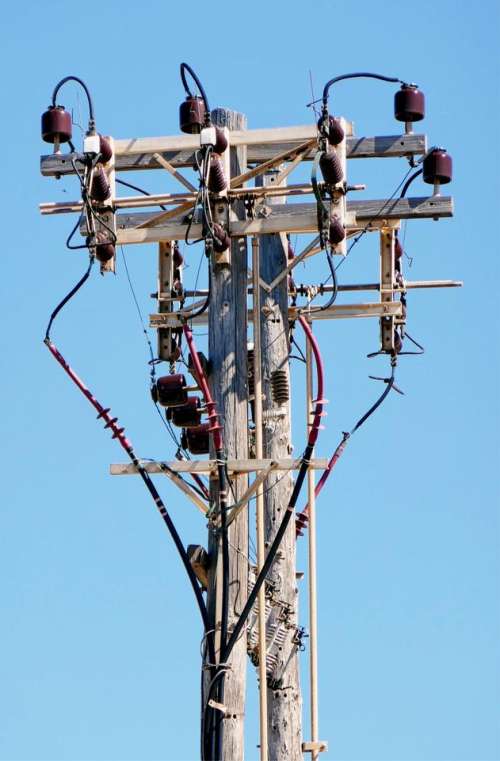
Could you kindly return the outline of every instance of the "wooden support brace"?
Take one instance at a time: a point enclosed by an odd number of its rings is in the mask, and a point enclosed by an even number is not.
[[[162,156],[158,153],[154,153],[153,158],[175,178],[191,192],[194,193],[196,192],[196,188],[180,173]]]
[[[194,152],[200,147],[198,135],[178,135],[170,137],[143,138],[115,140],[116,164],[116,171],[129,171],[159,169],[158,163],[153,157],[155,153],[159,153],[174,167],[194,166]],[[247,146],[248,164],[255,164],[268,161],[277,153],[292,149],[307,140],[315,137],[317,133],[316,126],[311,124],[300,127],[274,128],[267,129],[238,131],[232,132],[232,145],[241,145],[243,140]],[[389,158],[425,154],[427,147],[426,136],[421,134],[367,137],[346,137],[347,158]],[[78,154],[52,154],[41,156],[41,173],[45,176],[60,176],[74,173],[71,162]]]
[[[238,502],[232,506],[232,508],[227,520],[228,525],[236,518],[241,511],[248,503],[251,498],[259,488],[265,481],[271,472],[276,469],[276,464],[273,461],[269,466],[263,470],[258,472],[253,482]]]
[[[194,491],[187,483],[185,483],[179,475],[163,464],[160,472],[167,476],[195,505],[205,516],[208,510],[206,504]]]
[[[170,470],[179,473],[200,473],[204,474],[215,473],[217,469],[217,460],[198,460],[159,462],[146,460],[140,463],[144,470],[150,474],[164,474],[165,472],[161,465],[166,465]],[[248,473],[261,471],[273,465],[275,469],[280,471],[297,470],[301,467],[301,459],[283,459],[275,461],[268,459],[229,460],[227,462],[227,469],[229,473],[238,474]],[[110,475],[134,475],[138,473],[137,468],[131,463],[110,464]],[[328,463],[328,458],[312,458],[309,467],[315,470],[322,470],[326,468]]]
[[[296,156],[301,156],[310,150],[316,143],[316,138],[310,139],[296,147],[282,152],[278,154],[268,161],[238,176],[231,180],[231,189],[239,187],[251,179],[263,174],[288,160],[295,159]]]
[[[328,743],[325,741],[318,741],[314,742],[310,741],[306,741],[302,743],[302,751],[304,752],[319,753],[328,751]]]

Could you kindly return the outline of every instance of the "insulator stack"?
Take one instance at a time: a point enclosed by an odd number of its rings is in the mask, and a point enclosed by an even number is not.
[[[201,422],[201,407],[199,397],[194,396],[188,397],[186,405],[174,407],[168,407],[166,415],[168,420],[178,427],[185,428],[199,427]]]
[[[222,253],[230,247],[231,243],[231,239],[229,235],[222,226],[217,223],[213,225],[214,236],[213,241],[213,248],[216,253]]]
[[[179,111],[179,119],[181,131],[190,134],[196,134],[200,132],[205,123],[206,111],[203,99],[197,96],[193,96],[189,95],[181,104]]]
[[[401,337],[398,331],[396,329],[394,332],[394,350],[396,354],[400,353],[403,347],[403,342]]]
[[[418,89],[416,85],[410,84],[404,84],[398,92],[396,92],[394,100],[394,113],[397,120],[403,122],[413,122],[422,120],[425,115],[425,98],[423,93]]]
[[[327,133],[328,141],[330,145],[335,146],[341,143],[345,136],[345,134],[339,119],[329,114],[328,120]],[[318,127],[320,128],[324,119],[321,117],[318,121]]]
[[[423,165],[423,181],[429,184],[437,184],[435,183],[446,184],[452,180],[452,158],[444,148],[435,148],[424,158]]]
[[[271,374],[271,390],[273,401],[280,406],[289,401],[290,395],[289,383],[287,371],[283,369],[276,369]]]
[[[112,159],[113,151],[109,139],[101,135],[99,135],[100,146],[99,151],[100,149],[100,161],[104,164],[108,163]]]
[[[228,146],[228,142],[227,138],[223,129],[219,127],[215,127],[216,135],[216,141],[214,147],[215,153],[220,154],[224,153]]]
[[[211,192],[216,193],[220,193],[226,189],[227,183],[222,162],[218,156],[212,154],[210,161],[210,168],[208,182],[208,187]]]
[[[394,249],[395,259],[398,260],[402,257],[403,253],[403,248],[401,243],[398,237],[395,237],[395,247]]]
[[[319,163],[322,174],[325,182],[330,185],[335,185],[343,179],[343,171],[340,159],[334,151],[327,152],[324,152],[321,157]]]
[[[42,114],[41,121],[41,132],[42,138],[45,142],[52,143],[56,142],[63,143],[71,140],[72,134],[72,123],[71,114],[65,111],[64,106],[49,106],[48,110]]]
[[[198,455],[209,454],[209,435],[211,427],[210,423],[206,423],[193,428],[186,428],[183,432],[181,443],[191,454]]]
[[[115,255],[116,251],[114,243],[108,240],[105,233],[98,233],[96,237],[95,255],[98,261],[102,263],[105,263],[111,260]]]
[[[297,514],[296,517],[296,536],[303,536],[303,530],[307,527],[309,519],[308,512],[304,511]]]
[[[157,379],[156,386],[157,401],[163,406],[168,407],[185,405],[188,399],[186,387],[186,377],[182,374],[174,374],[163,376]]]
[[[178,244],[177,243],[174,245],[173,252],[173,262],[175,267],[177,268],[181,267],[184,261],[184,259],[180,251]]]
[[[336,245],[344,240],[346,234],[345,229],[339,217],[335,214],[333,214],[330,219],[328,238],[329,243],[332,245]]]
[[[290,262],[294,257],[295,256],[293,248],[290,242],[291,241],[288,241],[287,252],[287,257]]]
[[[101,166],[95,170],[92,181],[90,193],[92,200],[102,202],[109,198],[111,190],[106,174]]]

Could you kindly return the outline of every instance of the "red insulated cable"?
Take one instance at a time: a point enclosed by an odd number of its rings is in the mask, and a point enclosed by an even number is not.
[[[203,395],[208,412],[208,416],[211,426],[210,430],[213,434],[214,447],[217,453],[221,453],[223,449],[222,429],[220,425],[216,405],[211,394],[206,376],[200,361],[191,329],[186,322],[183,326],[183,330],[193,364],[195,375]]]
[[[114,438],[118,439],[120,444],[129,456],[134,454],[132,445],[128,439],[124,436],[124,429],[117,426],[117,418],[113,418],[109,415],[110,409],[102,406],[93,395],[83,382],[66,361],[55,345],[47,338],[45,342],[49,350],[66,373],[86,397],[98,413],[98,418],[102,418],[106,423],[105,427],[111,429]]]
[[[318,343],[314,335],[308,322],[303,316],[299,316],[298,321],[303,329],[314,355],[317,373],[317,396],[315,400],[315,408],[313,421],[308,438],[308,445],[314,448],[319,432],[324,403],[323,395],[324,391],[324,367]]]

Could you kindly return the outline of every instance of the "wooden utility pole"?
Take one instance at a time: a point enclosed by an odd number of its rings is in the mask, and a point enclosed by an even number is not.
[[[269,759],[273,761],[298,761],[302,759],[301,740],[301,719],[302,701],[300,687],[297,645],[294,639],[298,613],[298,600],[296,574],[296,545],[294,520],[289,525],[270,575],[274,596],[287,606],[284,626],[287,633],[269,682],[272,686],[268,689],[268,715]],[[283,390],[290,387],[289,358],[288,282],[286,277],[270,292],[261,289],[261,317],[264,432],[264,457],[274,460],[289,457],[292,453],[290,402]],[[284,475],[273,471],[268,477],[265,493],[265,535],[267,547],[272,543],[290,498],[293,483],[291,472]],[[260,274],[263,281],[270,283],[287,267],[287,241],[284,235],[260,235]],[[261,184],[271,188],[279,176],[278,169],[263,175]],[[274,376],[276,389],[281,386],[282,397],[277,399],[272,387]],[[267,199],[270,204],[283,203],[284,199]]]
[[[80,230],[105,273],[114,269],[115,246],[159,242],[159,272],[156,312],[150,316],[150,327],[158,330],[158,357],[166,362],[180,393],[199,389],[200,414],[208,412],[213,424],[215,412],[223,431],[223,454],[217,429],[212,428],[211,458],[117,463],[110,466],[112,475],[164,475],[177,485],[209,523],[208,555],[202,547],[193,546],[186,556],[180,539],[175,543],[192,581],[191,567],[207,595],[205,609],[199,588],[193,584],[203,622],[206,643],[202,684],[202,718],[210,716],[204,760],[243,761],[247,651],[259,672],[261,761],[298,761],[308,752],[314,761],[328,748],[319,732],[316,579],[315,470],[323,470],[318,493],[335,464],[335,457],[321,459],[313,453],[323,403],[322,358],[312,327],[316,320],[372,318],[379,321],[380,352],[391,358],[392,378],[380,378],[393,387],[395,364],[405,338],[406,291],[411,288],[456,287],[459,281],[404,281],[402,251],[397,232],[403,219],[436,219],[453,215],[453,200],[436,192],[427,197],[356,198],[352,192],[365,186],[349,186],[346,159],[429,156],[425,135],[414,134],[409,123],[403,135],[354,137],[351,123],[341,120],[345,138],[333,147],[315,124],[247,130],[244,115],[225,109],[212,111],[213,124],[227,129],[229,148],[218,156],[230,183],[221,190],[207,190],[205,167],[197,188],[183,175],[183,168],[199,170],[200,154],[213,165],[207,145],[215,145],[210,133],[112,140],[114,154],[104,169],[111,188],[106,204],[92,197],[94,152],[65,154],[56,151],[40,160],[43,175],[58,177],[76,172],[76,162],[86,167],[85,187],[80,200],[41,204],[42,214],[80,214]],[[333,290],[330,284],[307,283],[297,291],[302,303],[288,302],[288,278],[295,266],[329,246],[328,254],[345,255],[347,238],[380,233],[380,277],[377,283],[341,283],[338,304],[333,297],[319,309],[315,297]],[[206,296],[207,290],[184,291],[177,241],[201,241],[207,232],[199,207],[206,192],[214,220],[232,241],[223,253],[210,253],[209,309],[185,308],[185,297]],[[309,520],[309,677],[310,727],[302,733],[298,654],[303,633],[298,623],[295,508],[304,507],[305,496],[294,502],[307,470],[308,508],[298,519],[303,528]],[[292,455],[290,432],[289,321],[299,320],[306,333],[307,408],[309,444]],[[140,170],[166,171],[182,185],[182,192],[115,197],[114,173]],[[327,176],[285,186],[285,180],[300,163],[314,161],[319,148]],[[195,328],[208,324],[209,347],[208,388],[187,322]],[[189,343],[197,388],[183,380],[177,369],[179,335],[183,331]],[[248,557],[249,519],[252,498],[257,497],[257,568],[251,567]],[[450,158],[431,150],[430,176],[452,175]],[[287,260],[289,234],[315,235],[292,261]],[[169,415],[190,407],[169,394],[160,399],[160,377],[153,389]],[[379,300],[366,303],[343,302],[342,291],[376,291]],[[255,395],[250,390],[247,359],[250,319],[255,343],[253,362]],[[53,354],[96,409],[100,410],[54,348]],[[221,515],[228,518],[228,555],[222,552]],[[227,649],[221,646],[224,603],[228,603]],[[223,463],[227,474],[229,510],[217,490],[225,486]],[[248,280],[247,239],[252,238],[252,279]],[[200,478],[203,473],[211,478],[210,499]],[[255,432],[248,423],[248,403],[253,404]],[[208,446],[193,447],[185,440],[190,453],[206,453]],[[332,185],[336,163],[342,167],[341,180]],[[200,427],[180,418],[175,425]],[[285,203],[284,199],[294,196],[298,203]],[[223,573],[222,554],[229,572]],[[339,226],[346,231],[339,241]],[[189,475],[201,489],[191,486]]]
[[[211,366],[209,381],[222,426],[226,457],[243,461],[248,458],[247,365],[247,251],[246,238],[232,238],[230,264],[212,264],[211,294],[209,312],[209,359]],[[225,680],[223,732],[224,736],[223,761],[233,761],[244,758],[244,719],[247,659],[246,634],[245,630],[232,651]],[[248,580],[248,512],[244,509],[229,527],[229,609],[228,632],[230,633],[246,601]],[[246,128],[246,117],[238,112],[217,108],[212,114],[213,124],[231,130]],[[217,606],[215,576],[219,575],[219,591],[222,583],[220,563],[217,569],[212,564],[207,599],[209,614],[213,616]],[[230,149],[231,176],[238,175],[246,170],[246,146]],[[232,476],[232,485],[236,499],[242,496],[247,485],[247,475]],[[211,531],[209,541],[209,556],[215,557],[216,541]],[[206,701],[206,693],[209,679],[207,671],[204,681],[202,707]],[[229,505],[233,496],[230,489]]]

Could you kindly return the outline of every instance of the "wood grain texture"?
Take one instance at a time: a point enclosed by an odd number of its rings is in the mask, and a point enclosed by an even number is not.
[[[233,238],[231,249],[231,266],[215,265],[212,269],[212,283],[209,319],[209,358],[212,364],[212,371],[209,378],[212,393],[220,415],[227,458],[247,459],[248,455],[247,382],[246,366],[247,320],[246,298],[247,280],[247,250],[245,238]],[[247,661],[246,634],[245,628],[229,659],[230,668],[225,678],[225,705],[223,759],[229,761],[244,758],[244,721]],[[248,511],[244,510],[229,526],[230,555],[229,560],[229,611],[228,632],[230,633],[246,601],[248,581]],[[218,108],[212,115],[214,125],[233,130],[246,127],[246,117],[236,112]],[[246,171],[246,147],[231,148],[231,176]],[[243,496],[248,484],[247,476],[242,475],[231,478],[236,501]],[[209,576],[208,602],[210,611],[215,605],[214,575],[216,570],[212,563]],[[209,553],[213,555],[215,539],[210,536]]]
[[[187,144],[193,147],[183,148],[181,142],[175,151],[168,147],[168,143],[172,138],[153,138],[128,141],[130,145],[129,152],[123,154],[123,140],[116,140],[117,153],[115,160],[116,171],[157,170],[161,168],[153,154],[158,153],[175,168],[194,166],[194,142],[192,136]],[[419,134],[372,137],[347,137],[347,158],[388,158],[423,154],[426,150],[426,136]],[[277,154],[294,148],[312,135],[309,127],[304,128],[300,137],[290,140],[277,139],[273,142],[262,142],[249,145],[247,149],[247,164],[262,163],[271,159]],[[41,156],[41,174],[47,176],[74,174],[70,160],[77,154],[65,154],[61,155],[50,154]],[[307,160],[312,160],[310,155]]]
[[[453,215],[453,200],[445,195],[425,197],[397,199],[390,201],[383,199],[347,201],[346,227],[348,231],[364,228],[371,220],[371,228],[376,229],[386,226],[390,220],[446,218]],[[285,205],[273,206],[266,204],[266,216],[253,219],[232,221],[230,227],[230,235],[235,236],[255,234],[270,234],[278,232],[317,232],[317,220],[316,203],[290,203]],[[117,215],[116,220],[118,243],[139,243],[183,239],[186,228],[186,223],[172,222],[143,229],[133,229],[155,216],[148,211]],[[201,225],[193,224],[190,235],[195,238],[201,235]]]
[[[275,676],[282,679],[279,689],[268,689],[268,738],[269,758],[273,761],[301,761],[301,729],[302,707],[298,654],[291,637],[298,619],[298,598],[296,578],[296,555],[295,523],[292,519],[284,537],[269,576],[276,589],[276,595],[290,606],[287,623],[289,633],[279,654]],[[262,381],[264,420],[263,432],[264,456],[273,459],[289,457],[291,453],[291,415],[290,402],[280,405],[273,400],[271,378],[274,371],[284,369],[290,385],[289,364],[288,286],[286,277],[270,293],[261,288],[261,303],[271,311],[261,312],[262,366]],[[284,515],[293,487],[292,472],[284,476],[278,473],[270,473],[264,495],[265,523],[265,539],[268,546],[273,540]],[[269,284],[287,265],[287,256],[281,235],[260,235],[260,277]],[[276,170],[260,178],[258,184],[273,185],[280,179]],[[283,198],[270,199],[273,207],[283,207]],[[272,416],[273,412],[285,412],[285,415]]]

